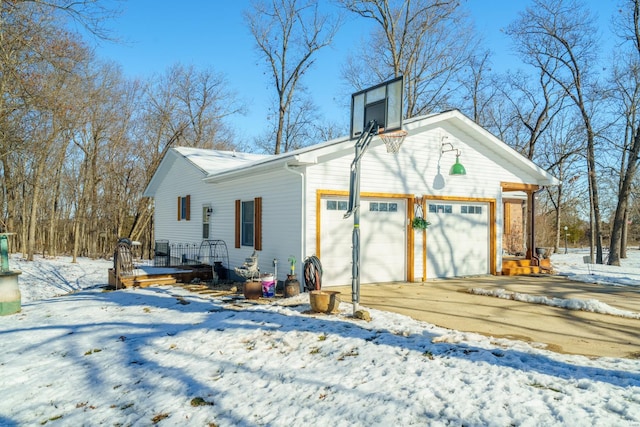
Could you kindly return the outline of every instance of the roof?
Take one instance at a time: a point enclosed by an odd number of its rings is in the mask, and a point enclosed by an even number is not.
[[[243,153],[232,151],[192,148],[193,147],[175,147],[168,150],[154,174],[143,194],[143,197],[153,197],[162,179],[177,160],[181,158],[185,160],[205,177],[231,169],[235,169],[244,164],[267,157],[274,157],[271,155]]]
[[[403,128],[409,135],[419,133],[440,123],[447,122],[454,126],[462,129],[483,147],[495,153],[506,161],[516,166],[518,170],[525,172],[535,178],[535,184],[544,186],[551,185],[558,185],[559,181],[549,173],[509,146],[501,140],[457,110],[450,110],[443,112],[404,120]],[[342,137],[282,154],[265,156],[259,159],[247,162],[232,168],[211,173],[205,178],[205,182],[217,182],[236,177],[248,175],[268,169],[319,163],[321,157],[330,158],[332,154],[339,155],[354,149],[354,142],[347,137]]]
[[[206,174],[213,174],[224,170],[231,169],[249,162],[268,157],[273,157],[270,155],[262,154],[242,153],[234,151],[229,151],[205,149],[186,147],[177,147],[172,149],[201,170]]]

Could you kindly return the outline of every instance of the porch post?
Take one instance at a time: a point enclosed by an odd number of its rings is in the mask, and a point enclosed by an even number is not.
[[[527,195],[526,209],[526,213],[523,212],[523,218],[526,223],[525,228],[526,258],[529,259],[533,259],[535,244],[535,194],[541,188],[535,184],[529,184],[506,182],[501,182],[501,187],[503,192],[518,191],[523,192]],[[503,215],[503,221],[505,218],[503,213]]]
[[[533,259],[534,250],[535,242],[535,201],[534,192],[530,190],[526,191],[527,197],[527,242],[526,259]]]

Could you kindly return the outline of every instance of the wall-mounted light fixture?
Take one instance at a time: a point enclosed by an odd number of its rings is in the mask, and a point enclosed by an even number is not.
[[[466,175],[466,170],[462,164],[460,163],[459,158],[461,153],[460,149],[456,148],[449,142],[442,142],[441,153],[444,153],[454,151],[456,152],[456,160],[454,164],[451,168],[449,174],[452,175]],[[447,138],[446,136],[442,138],[443,141]]]
[[[206,215],[211,215],[213,211],[214,210],[210,207],[207,207],[206,213],[208,214]]]

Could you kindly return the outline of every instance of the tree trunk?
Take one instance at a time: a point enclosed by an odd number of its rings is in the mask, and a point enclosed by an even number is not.
[[[38,223],[38,209],[41,191],[41,187],[40,178],[44,172],[46,164],[45,159],[39,161],[34,172],[33,181],[31,203],[31,207],[29,217],[27,248],[27,261],[33,261],[36,247],[36,231]]]
[[[623,226],[622,238],[620,252],[620,258],[622,259],[626,259],[627,257],[627,244],[629,224],[629,211],[628,207],[625,211]]]
[[[620,266],[620,258],[623,236],[623,229],[625,228],[629,197],[631,192],[631,186],[637,171],[638,156],[640,152],[640,125],[636,130],[632,147],[628,155],[629,157],[623,179],[620,187],[616,209],[614,216],[609,252],[609,265]]]
[[[563,230],[561,224],[561,205],[560,201],[562,196],[562,185],[558,185],[558,203],[555,210],[555,216],[556,236],[554,248],[554,253],[558,253],[558,249],[560,246],[561,230]]]
[[[281,151],[281,148],[283,135],[283,131],[285,118],[285,114],[286,110],[281,105],[279,109],[279,114],[276,135],[274,154],[278,155]]]

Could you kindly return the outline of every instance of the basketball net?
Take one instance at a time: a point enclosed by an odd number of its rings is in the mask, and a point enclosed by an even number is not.
[[[385,144],[388,153],[392,153],[397,154],[399,150],[407,135],[407,132],[402,130],[398,130],[385,133],[380,133],[379,136]]]

